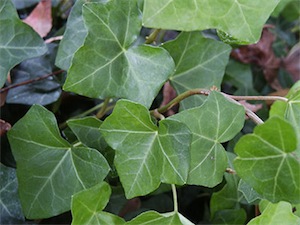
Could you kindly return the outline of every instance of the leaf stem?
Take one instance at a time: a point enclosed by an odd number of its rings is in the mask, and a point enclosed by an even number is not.
[[[260,125],[258,124],[262,124],[264,123],[263,120],[262,120],[252,111],[246,107],[244,105],[244,107],[246,111],[246,115],[251,119],[257,124]]]
[[[110,98],[106,98],[103,103],[103,104],[101,108],[96,115],[97,118],[102,118],[105,114],[107,107],[110,101]]]
[[[178,211],[178,204],[177,193],[175,184],[171,184],[173,196],[174,208],[174,212],[177,213]]]
[[[150,44],[155,41],[158,35],[161,30],[162,29],[156,29],[147,37],[146,38],[145,44]]]
[[[199,95],[209,95],[210,91],[211,90],[203,89],[192,89],[190,90],[185,92],[179,95],[167,104],[166,105],[159,108],[155,109],[158,113],[163,113],[165,112],[184,99],[190,96],[198,94]],[[149,111],[153,114],[155,112],[153,112],[154,110]]]
[[[284,97],[278,96],[236,96],[223,93],[225,95],[232,99],[237,100],[253,100],[270,101],[274,101],[278,100],[288,102],[288,99]]]

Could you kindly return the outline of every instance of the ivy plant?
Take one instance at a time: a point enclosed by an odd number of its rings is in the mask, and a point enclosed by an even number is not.
[[[21,21],[12,0],[1,0],[0,5],[0,84],[3,92],[9,89],[9,71],[20,62],[19,69],[30,67],[32,62],[47,62],[50,48],[57,53],[47,68],[55,62],[56,67],[66,71],[66,77],[50,82],[53,88],[41,89],[36,85],[26,86],[29,94],[40,92],[39,96],[25,101],[30,107],[23,117],[19,119],[7,133],[9,143],[16,165],[15,169],[1,164],[1,223],[24,222],[53,217],[71,211],[73,224],[180,224],[187,225],[196,223],[182,212],[178,194],[185,187],[200,187],[209,191],[210,199],[208,222],[214,224],[300,224],[300,81],[292,83],[286,96],[252,96],[257,92],[252,82],[251,68],[229,58],[231,51],[242,45],[254,44],[259,41],[264,25],[271,15],[279,15],[288,1],[272,0],[233,1],[199,0],[143,0],[77,0],[69,13],[58,50],[45,44],[42,38],[28,25]],[[134,215],[123,216],[119,208],[112,206],[115,197],[128,202],[168,192],[172,197],[173,209],[168,211],[150,210],[135,211]],[[83,113],[70,116],[64,121],[57,121],[57,108],[62,100],[60,84],[64,94],[81,95],[98,103]],[[274,101],[270,110],[262,118],[242,100],[257,101]],[[161,106],[163,87],[175,96]],[[241,96],[225,92],[226,82],[235,87],[237,93],[252,94]],[[262,215],[249,217],[247,207],[259,209]],[[23,103],[11,93],[6,103]],[[244,132],[250,122],[253,129]],[[25,96],[24,89],[19,89],[20,96]],[[165,39],[169,31],[174,37]],[[34,69],[26,69],[29,74],[34,73]],[[40,56],[32,61],[24,60]],[[55,90],[55,97],[49,97]],[[168,114],[176,106],[175,112]]]

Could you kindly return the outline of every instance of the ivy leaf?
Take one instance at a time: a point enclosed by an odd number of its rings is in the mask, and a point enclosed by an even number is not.
[[[226,183],[222,189],[212,195],[210,202],[211,215],[214,221],[219,220],[218,217],[225,214],[227,216],[222,217],[224,221],[231,224],[238,224],[235,215],[239,213],[240,215],[244,215],[243,219],[240,218],[239,223],[245,223],[246,217],[246,213],[244,209],[240,209],[240,205],[239,202],[241,198],[241,195],[238,190],[239,177],[237,175],[225,173],[224,175],[226,180]],[[234,153],[227,152],[229,168],[233,168],[232,163],[235,157]]]
[[[18,184],[15,170],[16,169],[7,167],[2,164],[0,164],[0,181],[1,179],[0,186],[0,194],[1,198],[0,203],[0,223],[3,224],[14,224],[19,223],[25,220],[25,219],[22,212],[20,201],[18,195]]]
[[[213,187],[221,182],[228,163],[226,152],[221,143],[231,139],[242,129],[244,121],[244,116],[245,112],[243,107],[226,99],[221,93],[215,92],[211,92],[211,93],[205,102],[201,106],[183,111],[169,118],[182,122],[187,125],[193,134],[193,137],[191,147],[191,163],[188,180],[188,184],[202,185],[209,187]]]
[[[88,34],[82,47],[75,53],[64,88],[66,90],[90,97],[98,98],[115,97],[126,98],[140,103],[150,107],[151,103],[158,93],[160,89],[174,69],[174,63],[168,52],[161,48],[143,45],[144,46],[133,46],[133,42],[135,41],[139,34],[141,27],[139,12],[136,1],[119,0],[113,0],[106,3],[92,3],[83,5],[83,15],[86,26],[88,30]]]
[[[6,80],[8,72],[16,65],[26,59],[36,57],[43,54],[47,51],[46,45],[44,44],[43,40],[31,27],[24,23],[20,20],[12,2],[9,0],[0,0],[0,31],[1,35],[0,44],[0,53],[1,57],[0,66],[0,87],[2,87]]]
[[[247,215],[244,209],[240,208],[241,209],[224,209],[226,210],[217,211],[213,219],[213,224],[219,224],[217,225],[224,224],[245,224],[245,221],[247,217]]]
[[[108,173],[109,167],[104,157],[96,150],[84,147],[73,147],[61,137],[53,114],[41,106],[34,105],[21,120],[18,121],[8,133],[8,137],[17,166],[17,174],[19,185],[19,194],[24,214],[28,219],[52,217],[70,209],[71,196],[77,192],[95,185],[103,180]]]
[[[119,224],[117,225],[125,224],[125,221],[121,218],[113,214],[106,212],[101,211],[104,209],[108,202],[111,194],[111,188],[107,183],[103,182],[89,189],[80,192],[75,194],[72,198],[72,215],[73,219],[72,221],[72,225],[82,225],[87,224],[87,225],[91,224],[95,225],[106,224]]]
[[[58,50],[55,64],[59,67],[65,70],[68,70],[71,64],[74,55],[77,50],[84,44],[84,40],[87,35],[88,31],[84,24],[82,13],[82,7],[84,3],[91,2],[107,2],[103,0],[77,0],[71,10],[67,23],[65,32],[61,41],[59,45],[59,49]]]
[[[185,183],[188,175],[190,156],[189,149],[191,137],[189,129],[183,124],[177,121],[163,120],[159,122],[159,127],[153,124],[148,111],[144,106],[127,100],[120,100],[117,103],[112,114],[104,121],[100,129],[106,141],[112,148],[116,150],[115,163],[116,168],[125,191],[126,197],[130,198],[141,195],[145,195],[157,189],[161,182],[181,185]]]
[[[181,225],[183,224],[180,219],[179,214],[175,213],[161,214],[157,212],[153,211],[149,211],[144,213],[143,213],[138,216],[125,224],[128,225],[137,225],[135,224],[144,225],[158,224],[171,225]]]
[[[105,149],[107,146],[107,144],[102,136],[99,131],[99,129],[102,123],[102,121],[101,121],[95,117],[84,117],[86,118],[72,119],[68,120],[67,123],[68,125],[75,134],[79,140],[81,142],[87,146],[93,148],[94,148],[100,151]]]
[[[251,186],[241,179],[239,182],[238,187],[239,193],[240,191],[243,195],[243,196],[247,202],[248,203],[252,203],[252,204],[256,201],[263,198],[258,194]]]
[[[241,42],[248,43],[254,43],[259,40],[262,29],[263,26],[280,0],[261,0],[245,1],[241,2],[237,1],[201,0],[191,1],[193,0],[186,1],[184,5],[181,0],[170,0],[166,1],[156,0],[144,0],[143,24],[144,26],[164,29],[188,31],[209,29],[214,28],[221,30]],[[259,17],[255,17],[252,15],[260,15]]]
[[[251,220],[248,224],[249,225],[262,225],[266,224],[279,225],[283,224],[287,225],[291,225],[300,224],[300,218],[293,214],[292,211],[292,207],[289,203],[281,201],[282,202],[280,202],[276,204],[269,203],[263,211],[261,215]]]
[[[261,125],[256,127],[253,134],[243,136],[236,145],[235,150],[238,156],[233,163],[239,176],[265,198],[272,202],[285,201],[293,203],[300,203],[300,162],[299,158],[295,153],[297,147],[297,141],[295,131],[292,125],[286,121],[278,117],[272,117]]]
[[[230,46],[216,40],[204,38],[199,32],[182,32],[175,40],[167,42],[162,46],[168,51],[175,61],[175,72],[171,75],[170,80],[177,93],[180,94],[191,89],[198,88],[210,88],[213,86],[220,88],[226,66],[228,62],[229,55],[231,50]],[[205,97],[200,95],[193,96],[181,102],[183,109],[199,106],[202,101],[204,101]]]
[[[289,121],[294,127],[296,132],[297,132],[298,140],[300,140],[300,81],[297,81],[290,90],[286,97],[288,98],[288,102],[278,101],[277,101],[273,104],[270,112],[270,116],[278,116]],[[300,150],[300,141],[298,141],[298,149]],[[300,156],[300,151],[299,150],[297,154]]]

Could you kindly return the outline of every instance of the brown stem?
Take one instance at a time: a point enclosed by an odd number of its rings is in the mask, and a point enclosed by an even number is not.
[[[255,100],[270,101],[274,101],[278,100],[287,102],[288,100],[287,98],[279,96],[235,96],[223,93],[225,95],[231,98],[231,99],[238,100]]]
[[[10,89],[20,86],[32,83],[48,78],[48,77],[56,75],[61,73],[65,71],[63,70],[59,70],[52,73],[48,74],[47,74],[43,76],[37,77],[33,79],[22,82],[8,86],[4,88],[0,89],[0,93],[4,92]]]

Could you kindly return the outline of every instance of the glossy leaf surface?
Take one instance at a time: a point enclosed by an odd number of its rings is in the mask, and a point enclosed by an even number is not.
[[[0,53],[1,57],[0,66],[0,88],[4,85],[9,71],[16,65],[26,59],[35,57],[41,55],[45,53],[47,49],[42,39],[31,27],[24,23],[20,20],[12,2],[9,0],[0,0],[0,32],[1,36],[0,41]]]
[[[189,168],[190,154],[189,150],[191,137],[189,129],[183,124],[179,122],[166,119],[159,122],[159,127],[152,123],[148,110],[144,106],[127,100],[120,100],[117,103],[113,112],[103,123],[100,129],[106,141],[112,148],[116,150],[115,164],[123,186],[125,190],[126,197],[130,198],[141,195],[145,195],[158,188],[160,182],[175,184],[185,184],[187,177]]]
[[[205,88],[209,89],[213,86],[220,88],[224,73],[231,49],[231,47],[221,42],[211,39],[205,38],[198,32],[183,32],[174,40],[166,43],[162,46],[168,51],[175,61],[175,72],[171,75],[170,80],[177,93],[180,94],[191,89],[198,88]],[[184,109],[199,106],[205,98],[203,96],[197,95],[198,96],[193,96],[181,102],[181,105]]]
[[[280,0],[255,0],[251,1],[207,0],[188,0],[184,2],[180,0],[145,0],[143,18],[143,25],[147,27],[151,27],[164,29],[181,30],[185,31],[200,30],[215,28],[223,31],[229,34],[236,39],[248,43],[253,43],[258,41],[264,24]],[[253,15],[261,15],[255,18]]]
[[[243,126],[244,120],[244,111],[243,107],[226,99],[221,93],[215,92],[211,92],[211,93],[205,102],[199,107],[186,110],[170,118],[181,122],[187,125],[193,134],[193,137],[191,147],[191,165],[188,180],[188,184],[194,184],[212,187],[218,184],[222,181],[223,175],[228,163],[226,152],[221,143],[231,139],[240,131]]]
[[[168,52],[161,48],[143,45],[144,46],[132,46],[139,34],[141,27],[139,12],[136,1],[113,0],[106,3],[92,3],[83,5],[83,15],[86,26],[88,30],[88,34],[83,46],[77,51],[73,59],[64,88],[66,90],[90,97],[100,98],[113,97],[117,97],[126,98],[140,103],[149,107],[162,86],[174,69],[174,63]],[[119,24],[115,27],[111,24]]]
[[[285,201],[293,203],[300,203],[300,163],[299,158],[295,153],[297,150],[297,142],[295,130],[290,123],[277,117],[272,117],[267,121],[254,129],[254,133],[246,135],[240,139],[235,148],[235,152],[239,156],[235,159],[234,164],[235,168],[239,176],[265,198],[272,202]]]
[[[125,221],[121,218],[117,216],[107,212],[102,211],[108,203],[111,192],[110,186],[107,183],[103,182],[89,189],[80,192],[76,194],[72,197],[72,215],[73,219],[72,221],[72,225],[88,225],[92,224],[94,225],[111,224],[115,224],[120,225],[125,224]]]
[[[30,219],[35,218],[45,218],[57,215],[70,209],[71,196],[77,192],[95,185],[103,180],[109,171],[109,167],[104,157],[96,150],[84,147],[73,147],[61,137],[53,114],[41,106],[34,105],[22,119],[17,122],[9,132],[8,136],[17,165],[17,174],[19,185],[19,193],[22,206],[25,216]]]
[[[1,195],[0,204],[0,223],[3,224],[11,224],[20,223],[24,221],[25,220],[22,211],[20,201],[18,195],[18,184],[15,170],[16,169],[7,167],[1,163],[0,166],[0,197]]]
[[[262,225],[266,224],[279,225],[283,224],[288,225],[295,225],[300,223],[300,218],[293,214],[292,211],[292,205],[286,202],[280,201],[282,202],[280,202],[276,204],[269,203],[264,210],[263,210],[261,215],[251,220],[248,224],[249,225]]]

